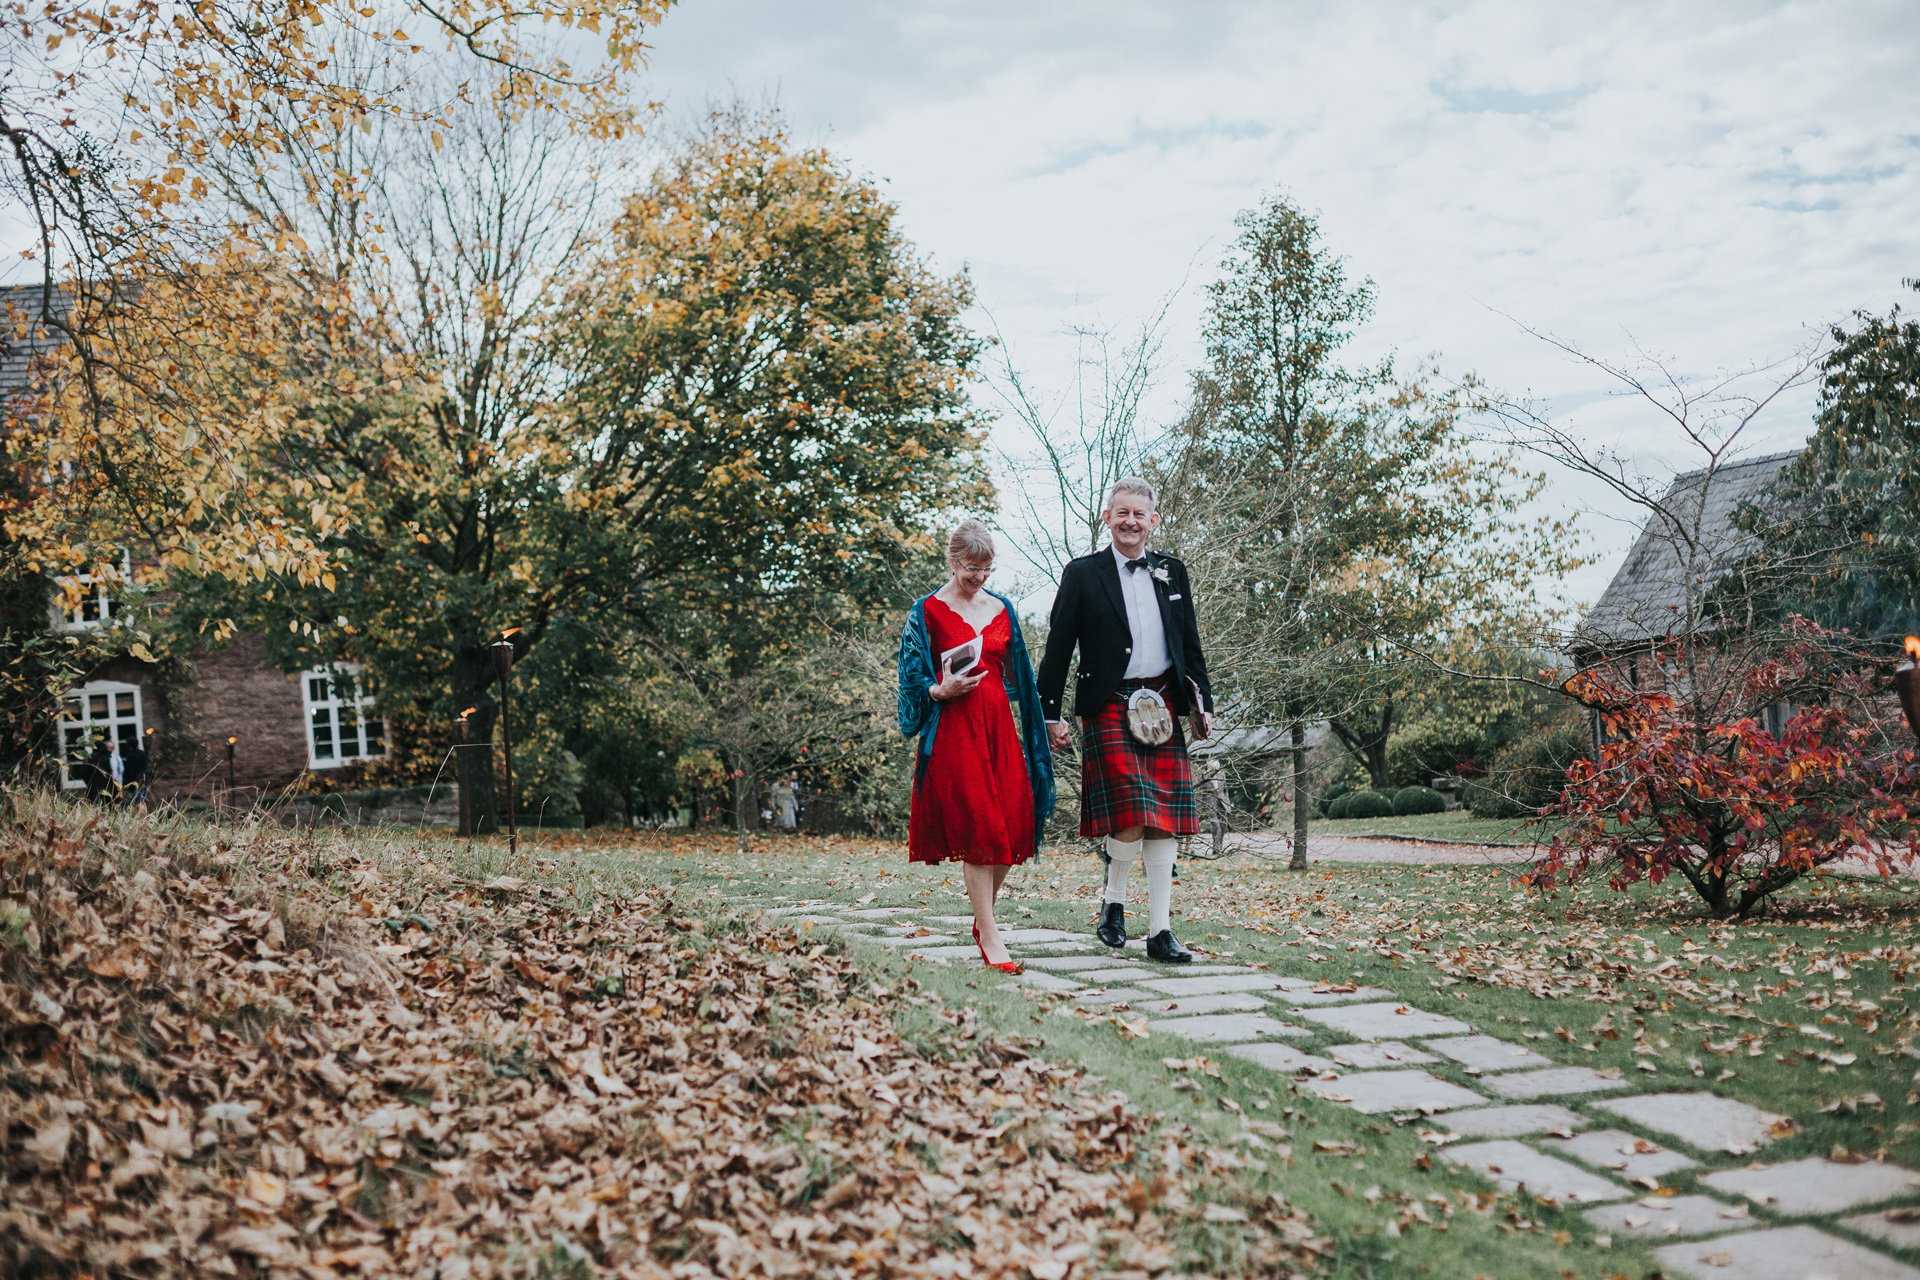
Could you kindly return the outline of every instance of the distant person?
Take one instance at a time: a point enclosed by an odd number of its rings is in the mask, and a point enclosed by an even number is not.
[[[118,760],[111,741],[106,735],[101,735],[96,741],[94,750],[87,762],[84,779],[86,799],[92,803],[98,803],[105,797],[112,796],[115,785],[114,771]]]
[[[903,629],[899,658],[898,722],[902,733],[920,736],[912,795],[908,843],[910,862],[963,861],[965,886],[973,909],[975,939],[985,963],[1008,973],[1020,972],[997,931],[993,905],[1011,867],[1037,856],[1039,839],[1055,802],[1052,762],[1036,683],[1012,601],[984,586],[994,569],[996,547],[986,527],[976,520],[965,520],[953,531],[948,544],[949,583],[913,604]],[[1016,726],[1008,694],[1021,708],[1021,725]]]
[[[770,788],[776,825],[779,829],[790,832],[796,830],[798,811],[797,771],[775,781]]]
[[[1190,760],[1180,718],[1190,718],[1195,738],[1204,741],[1211,732],[1212,693],[1197,628],[1191,582],[1181,560],[1147,549],[1148,537],[1160,520],[1153,485],[1135,476],[1114,482],[1102,513],[1111,545],[1067,564],[1056,596],[1039,682],[1053,747],[1062,750],[1071,740],[1061,709],[1070,660],[1079,649],[1074,711],[1083,729],[1080,835],[1105,838],[1108,871],[1097,938],[1108,947],[1124,947],[1128,873],[1137,858],[1145,866],[1149,905],[1146,951],[1149,960],[1188,964],[1193,954],[1176,940],[1171,929],[1171,891],[1178,836],[1199,834]]]
[[[138,815],[145,817],[148,812],[148,791],[151,778],[151,762],[149,754],[142,742],[138,741],[123,755],[122,776],[122,797],[131,803]]]

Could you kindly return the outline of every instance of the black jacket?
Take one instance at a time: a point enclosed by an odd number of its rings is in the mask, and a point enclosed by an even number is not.
[[[1050,629],[1038,676],[1039,695],[1048,720],[1060,719],[1067,669],[1077,645],[1080,656],[1074,703],[1075,715],[1094,716],[1117,691],[1131,656],[1132,639],[1119,577],[1121,570],[1109,546],[1068,563],[1052,608]],[[1191,587],[1185,566],[1178,559],[1148,550],[1148,573],[1164,570],[1166,579],[1152,578],[1171,662],[1169,700],[1176,715],[1192,712],[1189,680],[1199,687],[1204,711],[1213,710],[1213,697],[1196,624]]]

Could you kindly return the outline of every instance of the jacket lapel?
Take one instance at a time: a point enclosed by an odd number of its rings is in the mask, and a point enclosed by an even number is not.
[[[1132,643],[1131,629],[1119,576],[1120,569],[1110,545],[1100,554],[1095,571],[1104,586],[1111,605],[1128,637],[1128,646]]]

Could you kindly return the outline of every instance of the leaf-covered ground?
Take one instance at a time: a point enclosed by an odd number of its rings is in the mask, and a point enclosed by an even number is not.
[[[0,1174],[0,1272],[25,1275],[796,1276],[1070,1276],[1175,1271],[1274,1276],[1309,1270],[1329,1244],[1281,1193],[1243,1177],[1244,1162],[1150,1116],[1033,1037],[1007,1034],[899,974],[757,917],[676,896],[635,859],[531,855],[508,867],[501,850],[430,837],[335,837],[173,828],[15,797],[0,820]]]

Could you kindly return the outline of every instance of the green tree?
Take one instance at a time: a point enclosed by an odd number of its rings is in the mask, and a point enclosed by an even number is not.
[[[1230,675],[1224,697],[1254,723],[1285,725],[1292,764],[1295,867],[1304,867],[1308,816],[1306,728],[1324,717],[1379,786],[1388,785],[1385,747],[1419,653],[1469,643],[1530,593],[1533,573],[1574,564],[1561,547],[1566,529],[1550,521],[1521,525],[1516,514],[1542,481],[1520,473],[1506,453],[1477,451],[1462,422],[1478,401],[1473,382],[1446,388],[1432,375],[1399,381],[1389,358],[1367,367],[1344,364],[1340,354],[1374,309],[1371,281],[1350,282],[1344,262],[1325,248],[1316,219],[1277,195],[1238,216],[1240,233],[1209,291],[1206,365],[1194,375],[1192,403],[1163,474],[1168,483],[1167,546],[1186,557],[1200,584],[1203,631],[1221,656],[1211,665]]]
[[[1745,504],[1736,519],[1742,529],[1759,537],[1759,549],[1728,582],[1729,589],[1754,590],[1775,622],[1795,612],[1864,637],[1898,636],[1920,630],[1920,324],[1896,307],[1884,318],[1857,312],[1852,326],[1836,326],[1823,362],[1815,429],[1804,453],[1782,472],[1763,499]]]

